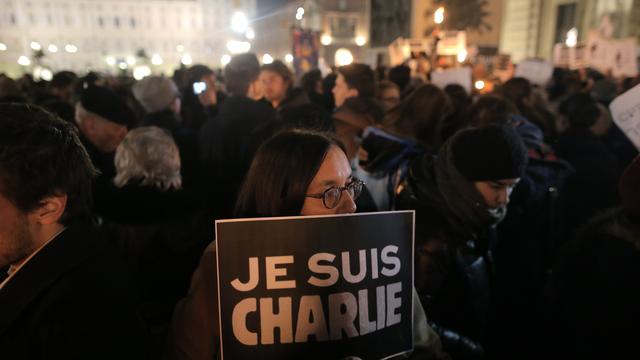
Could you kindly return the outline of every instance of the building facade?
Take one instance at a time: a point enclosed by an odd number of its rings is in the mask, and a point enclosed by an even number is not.
[[[589,31],[599,28],[606,16],[610,19],[612,37],[617,38],[640,36],[640,0],[505,0],[504,9],[504,18],[500,46],[501,53],[512,54],[512,61],[517,62],[528,57],[551,58],[554,44],[565,41],[567,33],[571,28],[576,28],[578,32],[578,42],[586,41]]]
[[[227,53],[226,42],[235,36],[230,29],[230,19],[234,11],[244,11],[250,19],[255,14],[256,0],[0,0],[0,71],[15,75],[26,72],[38,65],[56,71],[66,69],[82,73],[91,70],[113,73],[123,70],[130,71],[136,64],[147,63],[154,73],[168,72],[181,64],[200,63],[219,67],[221,56]],[[23,65],[17,63],[20,58]]]

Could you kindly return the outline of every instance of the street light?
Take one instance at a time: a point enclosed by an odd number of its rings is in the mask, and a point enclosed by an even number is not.
[[[348,65],[352,63],[354,59],[352,54],[351,51],[345,48],[341,48],[336,51],[334,58],[335,62],[337,66],[341,66]]]
[[[297,8],[296,16],[296,20],[302,20],[304,16],[304,8],[300,7]]]
[[[457,61],[460,63],[464,63],[467,57],[468,53],[466,49],[463,49],[459,51],[457,55]]]
[[[253,40],[255,37],[255,33],[253,29],[252,28],[248,28],[245,34],[246,38],[250,40]]]
[[[0,42],[0,51],[6,51],[7,49],[7,45],[3,43]]]
[[[231,56],[227,54],[226,54],[222,56],[220,60],[222,66],[226,66],[230,61],[231,60]]]
[[[229,40],[226,45],[227,49],[233,54],[245,53],[249,51],[251,47],[250,43],[245,41]]]
[[[443,23],[444,19],[445,11],[444,7],[439,7],[434,13],[434,22],[439,25]]]
[[[69,53],[76,53],[78,50],[76,46],[71,44],[66,44],[65,47],[65,51],[67,51]]]
[[[327,46],[331,44],[333,39],[332,38],[331,36],[327,34],[323,34],[320,40],[322,45]]]
[[[156,65],[161,65],[163,64],[163,60],[160,55],[156,53],[155,55],[154,53],[151,59],[152,64],[158,66]]]
[[[114,66],[116,63],[116,59],[112,56],[107,56],[105,60],[108,65],[110,66]]]
[[[188,54],[184,54],[181,59],[181,63],[186,66],[188,66],[192,64],[192,59],[190,55]]]
[[[565,42],[566,46],[571,47],[575,47],[577,44],[578,35],[578,31],[577,28],[573,27],[567,33]]]
[[[248,26],[248,20],[246,16],[243,12],[237,11],[232,15],[231,22],[231,27],[234,32],[239,33],[244,33],[246,30]]]
[[[136,64],[136,60],[134,56],[130,55],[126,57],[126,61],[129,66],[132,66]]]
[[[31,63],[30,59],[26,56],[23,55],[18,58],[17,63],[22,66],[29,66]]]
[[[483,90],[485,86],[485,82],[482,80],[477,80],[474,85],[476,90]]]
[[[37,51],[41,50],[42,48],[40,44],[38,42],[32,41],[30,44],[31,49]]]
[[[294,59],[294,58],[292,54],[288,53],[289,54],[286,54],[284,58],[286,63],[292,63]]]
[[[52,53],[56,53],[58,51],[58,47],[54,44],[49,44],[47,50],[48,48],[48,51]]]
[[[274,59],[273,58],[270,54],[266,53],[265,53],[262,58],[262,63],[265,64],[269,64],[273,63]]]
[[[363,36],[357,36],[355,40],[356,45],[359,46],[364,46],[366,43],[366,38]]]

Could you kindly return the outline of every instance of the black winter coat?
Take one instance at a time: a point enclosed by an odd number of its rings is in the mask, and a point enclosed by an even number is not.
[[[621,173],[621,168],[616,158],[608,149],[604,143],[587,129],[570,129],[559,136],[555,147],[557,155],[571,164],[576,171],[566,179],[565,188],[562,200],[565,205],[564,209],[567,238],[589,219],[599,212],[616,206],[619,202],[617,191],[618,180]]]
[[[566,247],[557,261],[549,286],[546,331],[546,337],[538,344],[548,344],[546,355],[551,354],[556,358],[573,359],[640,359],[640,349],[637,342],[640,331],[638,327],[640,320],[640,252],[640,221],[631,220],[620,210],[616,209],[600,215],[591,220]]]
[[[232,96],[220,105],[217,117],[209,119],[202,127],[199,139],[199,150],[203,181],[203,191],[206,195],[206,206],[212,216],[218,219],[232,217],[234,205],[240,188],[258,147],[280,129],[280,123],[276,118],[276,113],[270,104],[262,101],[256,101],[243,96]]]
[[[0,358],[16,360],[27,359],[148,359],[148,334],[139,315],[135,291],[119,260],[99,233],[87,226],[72,225],[49,243],[16,273],[0,292]]]
[[[198,198],[186,190],[173,190],[163,191],[151,186],[127,185],[120,189],[112,185],[100,192],[101,196],[95,199],[95,210],[103,221],[104,231],[123,259],[134,280],[142,301],[142,312],[145,320],[150,326],[157,341],[161,341],[169,323],[175,303],[187,293],[192,273],[197,266],[202,251],[213,238],[213,222],[205,217]]]
[[[445,350],[455,359],[479,359],[484,357],[483,342],[489,314],[489,306],[492,284],[491,258],[488,246],[494,231],[489,230],[480,236],[475,238],[461,231],[452,220],[452,214],[441,194],[436,181],[433,156],[427,155],[415,159],[411,162],[406,180],[399,185],[400,192],[396,201],[398,209],[416,209],[416,232],[415,287],[419,294],[430,322],[435,331],[439,333]]]

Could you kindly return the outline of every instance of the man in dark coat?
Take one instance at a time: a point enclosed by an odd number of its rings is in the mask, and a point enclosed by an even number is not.
[[[159,76],[150,76],[136,83],[132,89],[133,95],[142,106],[146,113],[142,121],[142,126],[157,126],[170,132],[180,152],[182,184],[186,188],[191,188],[197,180],[198,161],[197,156],[197,136],[194,130],[183,125],[179,117],[181,112],[181,101],[178,88],[172,79]]]
[[[397,187],[398,193],[397,208],[416,210],[416,246],[415,285],[435,331],[440,334],[445,350],[455,359],[483,359],[493,285],[493,274],[490,247],[494,234],[495,225],[504,218],[511,191],[522,176],[527,163],[526,148],[517,134],[511,127],[492,125],[483,128],[460,131],[443,145],[437,157],[429,155],[419,157],[411,163],[407,179]]]
[[[91,203],[91,179],[95,171],[87,154],[71,125],[35,106],[2,103],[0,107],[0,231],[0,268],[5,269],[0,278],[0,359],[143,359],[147,357],[147,333],[137,313],[137,302],[130,280],[125,276],[117,258],[110,251],[106,242],[88,225]]]
[[[113,162],[115,151],[118,145],[126,135],[129,128],[134,127],[136,122],[135,114],[115,92],[100,86],[91,85],[82,92],[80,102],[76,104],[76,113],[75,120],[80,131],[80,138],[94,165],[100,171],[100,177],[111,180],[115,175],[115,170]]]
[[[557,155],[570,163],[576,171],[566,179],[563,197],[565,219],[566,237],[570,237],[572,233],[598,212],[616,206],[619,202],[616,188],[622,168],[615,156],[607,147],[603,141],[591,132],[590,128],[596,121],[600,115],[600,111],[595,100],[588,94],[579,93],[573,95],[560,104],[559,112],[568,119],[569,128],[559,136],[555,147]]]
[[[540,343],[547,352],[537,358],[544,358],[546,354],[553,353],[554,357],[568,359],[640,359],[640,348],[637,344],[640,318],[640,288],[637,284],[640,280],[640,157],[637,157],[622,175],[619,185],[619,193],[623,205],[609,210],[592,218],[565,247],[558,258],[548,288],[543,339]]]
[[[234,56],[225,68],[225,84],[231,96],[221,105],[217,117],[208,120],[202,127],[199,142],[199,150],[204,190],[207,197],[207,204],[210,214],[216,218],[228,218],[232,216],[237,194],[255,153],[259,146],[280,128],[280,124],[276,119],[276,112],[269,103],[260,100],[263,96],[262,85],[259,79],[260,66],[255,55],[248,53]]]

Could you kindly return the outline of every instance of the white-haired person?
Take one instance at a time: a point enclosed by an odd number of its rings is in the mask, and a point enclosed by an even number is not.
[[[183,189],[180,171],[181,164],[179,151],[171,135],[165,130],[154,126],[132,129],[117,147],[114,160],[116,173],[112,183],[96,192],[95,209],[109,237],[116,246],[132,273],[143,302],[143,315],[153,333],[158,350],[163,339],[175,303],[187,293],[191,275],[197,266],[199,257],[212,235],[208,232],[210,227],[201,212],[200,202],[195,194]]]

